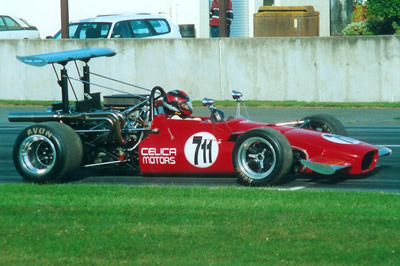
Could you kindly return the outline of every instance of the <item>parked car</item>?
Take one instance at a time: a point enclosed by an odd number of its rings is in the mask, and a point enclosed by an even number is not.
[[[69,24],[69,37],[73,39],[98,38],[104,39],[113,38],[181,38],[179,27],[173,23],[167,18],[163,16],[146,13],[135,13],[133,14],[123,14],[101,15],[93,18],[83,19]],[[61,38],[61,30],[52,38],[57,39]]]
[[[40,35],[38,29],[27,22],[26,20],[12,16],[6,15],[0,15],[0,39],[39,39]]]
[[[243,100],[240,92],[232,91],[232,97],[238,104],[236,116],[227,118],[214,106],[215,100],[203,98],[203,105],[210,109],[210,117],[191,117],[191,119],[171,119],[166,116],[165,109],[166,93],[160,86],[155,87],[146,94],[123,94],[104,96],[104,106],[100,100],[100,93],[90,93],[90,78],[89,74],[80,79],[73,79],[63,67],[59,76],[62,93],[62,102],[53,104],[50,112],[9,113],[9,122],[24,122],[35,123],[22,130],[14,143],[13,158],[16,169],[26,181],[37,183],[65,182],[74,180],[73,172],[79,168],[96,168],[113,167],[123,169],[131,169],[132,173],[146,175],[237,175],[239,183],[249,186],[268,186],[286,182],[289,175],[318,173],[324,175],[340,174],[355,175],[370,173],[376,168],[378,157],[391,155],[391,149],[381,146],[376,146],[348,137],[344,126],[335,118],[329,115],[313,115],[296,121],[276,124],[259,123],[243,118],[240,114],[240,104]],[[116,51],[106,48],[87,48],[77,50],[18,57],[20,61],[33,66],[44,66],[48,64],[60,64],[64,66],[70,61],[82,61],[87,63],[93,58],[103,56],[114,56]],[[76,101],[74,106],[70,105],[68,94],[70,79],[84,83],[84,100]],[[89,65],[85,64],[82,73],[90,73]],[[179,104],[191,106],[189,98]]]

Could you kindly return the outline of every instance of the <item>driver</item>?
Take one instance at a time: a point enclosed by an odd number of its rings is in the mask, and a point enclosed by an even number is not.
[[[167,118],[176,119],[191,119],[191,115],[193,111],[193,108],[192,103],[188,95],[184,92],[180,90],[174,90],[167,92],[163,99],[163,104],[165,112],[167,116]]]

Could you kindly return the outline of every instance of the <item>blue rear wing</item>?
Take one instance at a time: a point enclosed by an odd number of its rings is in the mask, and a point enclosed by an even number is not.
[[[92,58],[106,56],[113,56],[117,54],[114,50],[107,48],[85,48],[81,49],[67,51],[42,54],[26,56],[17,56],[17,59],[22,62],[30,65],[39,67],[44,66],[48,64],[52,64],[57,63],[63,65],[63,68],[60,70],[61,74],[59,77],[57,74],[57,80],[60,76],[58,83],[61,88],[62,104],[61,108],[63,113],[70,113],[69,103],[68,88],[68,83],[70,78],[65,67],[68,62],[80,60],[86,63],[83,67],[83,76],[79,79],[84,85],[84,99],[87,100],[91,97],[90,94],[90,71],[88,61]],[[55,67],[54,69],[55,73],[56,71]]]
[[[87,63],[91,58],[106,56],[110,57],[116,55],[116,53],[114,50],[107,48],[86,48],[82,49],[74,50],[67,51],[42,54],[26,56],[17,56],[17,59],[22,62],[30,65],[40,67],[49,64],[57,63],[62,65],[66,65],[69,61],[73,61],[78,60],[83,61]]]

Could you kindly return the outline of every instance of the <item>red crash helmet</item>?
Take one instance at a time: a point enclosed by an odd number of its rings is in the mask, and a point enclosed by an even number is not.
[[[180,90],[172,90],[174,91],[169,91],[165,96],[163,100],[163,105],[167,114],[175,114],[177,115],[186,117],[191,115],[193,111],[193,108],[192,103],[188,95],[184,92]]]

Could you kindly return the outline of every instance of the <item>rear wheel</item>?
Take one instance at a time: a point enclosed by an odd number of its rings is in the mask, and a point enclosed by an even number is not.
[[[318,115],[314,115],[306,117],[301,120],[305,121],[309,121],[301,128],[316,130],[321,132],[335,134],[345,136],[347,136],[347,132],[344,127],[342,123],[339,120],[332,116],[327,114],[316,114]]]
[[[236,143],[233,150],[233,165],[238,178],[239,183],[250,186],[268,186],[279,182],[289,171],[291,167],[293,158],[291,146],[286,138],[279,132],[271,128],[259,128],[247,132],[240,137]]]
[[[68,175],[80,166],[82,159],[83,150],[81,140],[75,131],[67,125],[56,122],[48,122],[31,126],[23,130],[18,136],[14,146],[13,155],[13,159],[17,170],[25,180],[36,183],[53,183],[68,180]]]

